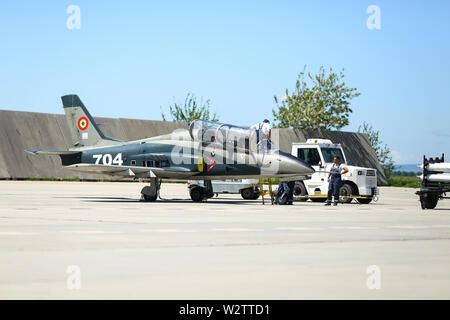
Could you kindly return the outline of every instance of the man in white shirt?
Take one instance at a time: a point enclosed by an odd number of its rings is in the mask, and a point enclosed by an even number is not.
[[[263,141],[261,145],[264,150],[267,145],[267,149],[270,150],[271,140],[271,127],[270,122],[267,118],[261,122],[253,125],[249,129],[256,130],[257,144],[261,141]]]

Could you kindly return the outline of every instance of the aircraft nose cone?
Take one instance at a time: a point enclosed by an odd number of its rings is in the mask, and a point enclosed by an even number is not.
[[[280,155],[281,161],[279,171],[280,174],[311,174],[315,172],[315,171],[309,164],[302,160],[295,157],[290,154],[286,153],[280,151]]]

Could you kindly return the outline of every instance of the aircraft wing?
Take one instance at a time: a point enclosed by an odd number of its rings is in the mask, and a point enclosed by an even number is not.
[[[65,168],[74,171],[90,173],[105,174],[114,176],[135,177],[150,177],[154,176],[168,178],[184,178],[189,177],[199,172],[193,171],[182,167],[169,167],[165,168],[147,167],[127,166],[111,165],[95,164],[80,163],[63,167]]]
[[[33,155],[71,155],[80,153],[82,151],[77,151],[63,150],[65,151],[57,150],[24,150],[27,152]]]

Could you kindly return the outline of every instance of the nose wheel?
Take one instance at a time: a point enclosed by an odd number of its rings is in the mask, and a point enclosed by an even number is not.
[[[150,186],[145,186],[141,191],[141,201],[149,202],[153,202],[156,201],[159,195],[160,185],[160,180],[156,178],[151,178],[150,181]]]

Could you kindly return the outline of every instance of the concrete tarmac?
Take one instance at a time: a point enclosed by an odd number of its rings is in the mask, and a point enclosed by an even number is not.
[[[165,200],[149,203],[139,202],[139,192],[145,183],[0,181],[0,299],[338,299],[450,299],[450,200],[441,200],[435,210],[422,211],[414,189],[382,187],[379,202],[367,205],[351,204],[325,208],[322,203],[297,202],[292,206],[262,205],[260,200],[243,200],[239,195],[223,195],[203,203],[192,203],[185,184],[163,184],[161,195]]]

